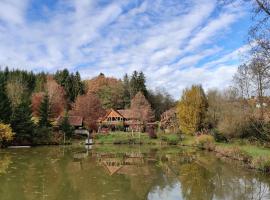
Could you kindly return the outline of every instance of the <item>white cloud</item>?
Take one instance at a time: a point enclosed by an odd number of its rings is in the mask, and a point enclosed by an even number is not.
[[[121,77],[125,72],[130,73],[134,70],[143,70],[148,78],[147,84],[151,87],[165,87],[174,97],[178,98],[183,88],[193,83],[201,83],[207,87],[225,87],[236,68],[235,64],[227,64],[228,60],[237,58],[234,49],[224,49],[222,45],[215,42],[225,38],[232,24],[243,17],[244,9],[240,6],[228,7],[218,10],[216,1],[210,0],[201,0],[185,1],[169,0],[121,1],[115,0],[102,6],[98,1],[88,0],[73,1],[69,0],[59,0],[52,8],[48,5],[41,11],[47,18],[28,18],[27,14],[31,8],[31,1],[25,0],[20,1],[10,0],[1,0],[0,5],[0,65],[29,69],[53,71],[57,69],[66,67],[72,70],[78,69],[84,78],[91,77],[102,72],[111,76]]]

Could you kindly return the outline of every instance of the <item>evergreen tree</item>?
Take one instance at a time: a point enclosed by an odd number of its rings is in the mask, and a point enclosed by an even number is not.
[[[11,118],[11,125],[12,129],[15,133],[15,138],[17,142],[22,143],[26,143],[24,142],[31,143],[32,141],[33,134],[34,130],[34,124],[32,120],[32,116],[31,105],[29,100],[24,100],[23,102],[16,107],[13,114]]]
[[[208,104],[207,99],[203,89],[201,85],[193,85],[189,90],[189,88],[184,90],[183,94],[180,101],[179,102],[177,107],[178,119],[179,117],[180,130],[185,133],[189,134],[193,134],[197,131],[200,131],[205,126],[206,112],[207,114]]]
[[[74,128],[70,125],[69,121],[69,117],[67,112],[66,111],[63,119],[60,125],[60,130],[62,130],[65,134],[67,138],[71,138],[74,131]]]
[[[38,122],[39,127],[51,127],[51,123],[49,119],[50,117],[50,105],[48,93],[46,91],[46,94],[44,96],[40,106],[39,113],[40,118],[39,120],[39,124]]]
[[[130,93],[130,83],[129,78],[127,74],[125,74],[123,80],[123,88],[124,86],[123,99],[124,107],[127,108],[131,107],[130,106],[130,100],[131,102]]]
[[[139,73],[136,71],[134,71],[131,77],[130,84],[130,94],[132,99],[138,92],[142,92],[145,97],[148,97],[147,91],[145,83],[146,82],[145,80],[145,76],[143,72],[139,72]]]
[[[6,91],[5,84],[4,75],[0,75],[0,122],[7,123],[11,122],[10,121],[10,118],[12,114],[11,102],[10,101],[7,96]]]

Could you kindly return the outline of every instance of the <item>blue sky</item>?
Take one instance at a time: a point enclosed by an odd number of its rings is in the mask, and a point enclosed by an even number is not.
[[[135,70],[141,70],[147,75],[147,84],[151,89],[164,88],[176,98],[180,96],[182,89],[193,84],[202,84],[206,89],[213,88],[218,88],[222,89],[230,85],[232,77],[242,57],[250,49],[246,43],[247,32],[250,25],[250,13],[246,6],[239,4],[221,6],[214,0],[95,0],[0,0],[0,65],[30,70],[54,72],[58,69],[68,68],[72,71],[80,71],[83,78],[90,78],[97,75],[101,72],[108,76],[122,77],[124,73],[131,73]]]

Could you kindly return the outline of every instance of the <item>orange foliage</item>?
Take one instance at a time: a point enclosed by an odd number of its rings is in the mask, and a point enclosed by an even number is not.
[[[87,92],[92,93],[96,93],[102,88],[105,86],[113,86],[117,85],[122,82],[121,81],[115,78],[111,77],[105,77],[105,75],[101,74],[100,75],[94,78],[87,81]]]
[[[154,114],[150,104],[145,97],[141,92],[138,92],[135,96],[131,101],[131,109],[134,114],[135,112],[137,116],[138,114],[138,118],[141,119],[144,123],[153,121],[154,117]]]
[[[84,123],[88,128],[93,130],[97,130],[97,126],[96,123],[99,117],[104,116],[105,112],[105,111],[102,107],[99,99],[95,94],[91,93],[87,93],[87,94],[79,96],[77,98],[74,104],[73,105],[71,112],[70,110],[70,115],[75,115],[83,117],[84,121]]]
[[[65,109],[66,103],[67,105],[64,88],[59,85],[51,76],[48,76],[47,78],[47,82],[45,87],[48,92],[49,97],[50,101],[51,117],[57,117],[63,113]],[[43,97],[45,93],[44,92],[40,92],[38,93],[33,93],[32,96],[32,108],[33,116],[39,117],[39,108],[42,101]]]

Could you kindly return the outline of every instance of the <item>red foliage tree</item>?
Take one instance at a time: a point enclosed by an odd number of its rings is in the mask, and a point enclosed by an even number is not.
[[[153,121],[154,117],[154,113],[152,109],[150,104],[145,97],[141,92],[138,92],[135,96],[131,101],[131,109],[134,114],[136,114],[136,115],[141,121],[145,123]]]
[[[91,93],[87,93],[87,94],[79,96],[77,98],[74,104],[73,105],[71,112],[70,110],[70,115],[75,115],[83,117],[84,121],[84,124],[91,130],[97,131],[97,121],[99,117],[104,116],[105,112],[105,111],[102,107],[101,103],[99,99],[95,94]]]
[[[47,82],[45,88],[48,92],[50,103],[51,117],[57,117],[63,113],[67,104],[64,88],[59,85],[52,77],[48,76],[47,78]],[[42,101],[43,97],[45,93],[44,92],[40,92],[38,93],[33,93],[32,96],[32,108],[33,116],[39,117],[39,108]]]

